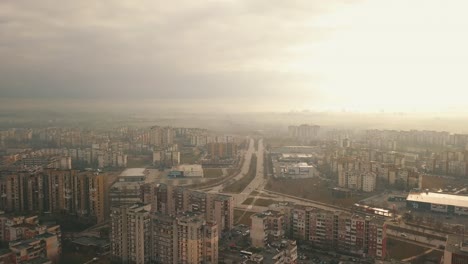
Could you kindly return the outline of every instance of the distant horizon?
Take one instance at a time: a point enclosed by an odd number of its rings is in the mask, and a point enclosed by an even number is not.
[[[132,109],[136,112],[148,110],[188,111],[198,113],[213,112],[214,114],[219,113],[313,113],[356,114],[414,115],[420,115],[422,116],[435,114],[443,116],[448,116],[462,118],[468,118],[468,109],[449,107],[442,109],[434,109],[431,111],[425,111],[416,109],[408,110],[396,110],[383,108],[366,110],[341,107],[333,108],[287,106],[289,105],[279,103],[272,106],[263,102],[251,103],[253,105],[240,106],[238,105],[248,101],[244,99],[228,100],[220,98],[198,99],[130,99],[132,100],[118,99],[108,100],[100,98],[92,98],[88,99],[76,98],[62,98],[52,101],[46,98],[8,98],[2,97],[0,100],[0,110],[32,110],[36,109],[47,110],[56,109],[61,111],[68,110],[76,111],[81,110],[87,112],[101,109],[112,110],[124,109],[127,111]]]
[[[448,4],[440,0],[360,0],[346,1],[338,0],[316,1],[298,0],[292,4],[280,1],[188,1],[162,2],[145,0],[134,3],[122,0],[106,0],[94,5],[75,1],[57,5],[54,0],[36,1],[5,0],[0,2],[0,58],[0,93],[2,99],[40,98],[49,99],[49,103],[102,100],[107,104],[118,102],[144,100],[163,100],[178,105],[185,104],[218,112],[271,111],[289,111],[293,110],[373,112],[468,113],[466,102],[468,81],[465,71],[468,66],[468,39],[465,34],[468,30],[467,1],[454,0]]]

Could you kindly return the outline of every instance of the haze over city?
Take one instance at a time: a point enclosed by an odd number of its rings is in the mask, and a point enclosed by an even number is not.
[[[419,264],[468,264],[468,109],[467,105],[468,31],[468,2],[459,0],[176,0],[172,1],[144,0],[59,1],[55,0],[0,0],[0,263],[13,264]]]
[[[102,1],[95,3],[76,1],[58,4],[54,1],[5,1],[0,2],[0,54],[2,61],[0,68],[0,84],[3,102],[24,99],[33,99],[43,104],[56,99],[73,102],[91,99],[95,104],[132,103],[142,100],[164,104],[166,99],[172,103],[187,104],[202,108],[212,104],[219,108],[227,104],[231,110],[274,111],[305,110],[317,111],[400,112],[467,112],[464,100],[467,81],[464,71],[467,65],[467,34],[468,20],[464,14],[468,4],[464,1],[387,1],[383,0],[371,1],[241,1]]]

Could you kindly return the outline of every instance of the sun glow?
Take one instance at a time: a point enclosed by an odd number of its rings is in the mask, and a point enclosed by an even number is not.
[[[322,77],[318,87],[325,95],[324,106],[344,108],[362,111],[447,111],[465,107],[468,94],[468,34],[468,19],[464,13],[468,8],[468,2],[464,1],[392,0],[369,0],[324,16],[318,22],[318,26],[331,29],[331,36],[323,41],[311,43],[297,48],[306,51],[310,49],[309,55],[296,60],[290,65],[291,69],[307,73],[318,73]]]

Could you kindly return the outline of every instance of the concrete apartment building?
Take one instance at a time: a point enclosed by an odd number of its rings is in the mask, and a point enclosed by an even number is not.
[[[311,207],[294,205],[285,205],[279,209],[285,216],[285,233],[288,238],[312,242],[313,245],[324,249],[330,249],[369,256],[377,258],[383,258],[386,254],[386,227],[383,219],[377,217],[354,214],[350,213],[329,211]]]
[[[258,213],[251,215],[251,226],[250,237],[252,242],[252,246],[261,248],[265,248],[268,242],[274,240],[280,239],[285,233],[285,229],[284,214],[277,211],[270,210]]]
[[[92,220],[99,223],[105,220],[104,199],[105,189],[105,175],[93,172],[80,172],[76,170],[67,170],[47,169],[42,171],[26,172],[14,172],[0,177],[0,190],[1,194],[0,203],[0,209],[9,212],[42,212],[65,213]]]
[[[154,151],[153,152],[153,165],[160,166],[164,166],[169,167],[176,166],[180,164],[180,152],[178,151],[164,150],[156,150]]]
[[[98,168],[115,167],[127,167],[127,155],[122,153],[123,152],[105,151],[101,151],[103,152],[97,155]]]
[[[153,213],[151,217],[151,260],[156,263],[211,263],[218,263],[218,232],[216,223],[206,222],[203,216],[199,214],[189,213],[182,214],[176,217],[166,215],[159,213]]]
[[[111,254],[114,259],[123,263],[131,263],[140,264],[149,263],[151,254],[150,243],[151,239],[150,226],[150,213],[151,205],[139,204],[132,205],[123,205],[111,208]]]
[[[468,263],[468,239],[462,235],[448,235],[443,258],[443,264],[455,264]]]
[[[302,124],[303,125],[295,126],[290,126],[288,127],[288,131],[289,137],[294,138],[305,139],[309,139],[316,138],[320,129],[320,126],[316,125],[312,125]]]
[[[113,259],[122,263],[171,263],[175,264],[184,263],[188,264],[195,263],[218,263],[218,229],[216,224],[211,222],[207,222],[202,214],[188,212],[173,216],[155,212],[151,213],[149,210],[151,206],[142,204],[136,204],[134,205],[124,205],[112,208],[111,221],[111,252]]]
[[[357,170],[346,170],[348,171],[343,171],[338,174],[338,183],[339,187],[352,189],[355,190],[360,190],[366,192],[371,192],[375,191],[377,178],[376,173]]]
[[[236,157],[237,153],[237,144],[233,142],[211,142],[213,143],[209,143],[206,145],[208,153],[211,157],[213,159],[222,158],[220,159],[227,158],[231,158]]]
[[[233,216],[234,214],[234,200],[232,196],[220,194],[202,192],[198,191],[190,190],[180,186],[173,186],[160,183],[158,184],[150,183],[142,186],[141,191],[141,201],[145,203],[151,203],[152,205],[151,211],[173,216],[175,216],[182,212],[195,212],[203,214],[206,220],[210,222],[216,222],[220,231],[226,231],[231,230],[234,224]]]
[[[20,216],[14,216],[0,215],[0,228],[1,232],[0,240],[4,242],[8,242],[8,250],[4,251],[2,257],[11,260],[5,263],[31,263],[28,261],[37,261],[40,259],[44,260],[44,263],[58,263],[61,251],[61,235],[60,226],[56,225],[48,226],[44,225],[40,225],[37,216],[28,217]]]
[[[119,176],[117,181],[112,185],[110,189],[109,196],[111,206],[130,205],[141,202],[141,186],[145,184],[147,177],[148,171],[144,168],[131,168],[123,171]]]
[[[149,143],[154,146],[159,147],[166,147],[174,143],[175,134],[175,130],[173,128],[169,127],[163,127],[155,126],[150,128],[149,135]]]

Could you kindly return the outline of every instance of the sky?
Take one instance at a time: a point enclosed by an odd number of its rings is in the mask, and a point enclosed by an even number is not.
[[[58,1],[54,0],[1,0],[0,5],[0,102],[42,102],[52,106],[56,102],[91,100],[98,102],[168,102],[172,105],[181,104],[199,106],[213,105],[219,108],[229,105],[233,110],[258,109],[273,111],[308,109],[314,111],[405,111],[422,112],[467,111],[468,79],[464,69],[468,69],[468,17],[464,14],[468,7],[468,2],[461,0],[321,0],[210,0],[206,1],[180,0],[169,1],[147,0]]]

